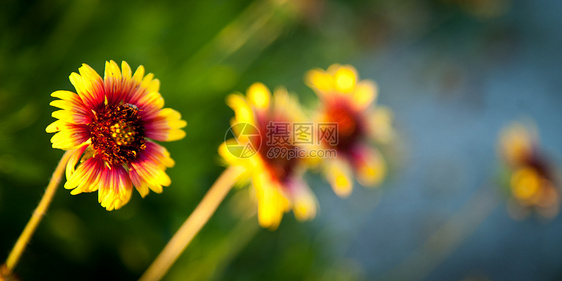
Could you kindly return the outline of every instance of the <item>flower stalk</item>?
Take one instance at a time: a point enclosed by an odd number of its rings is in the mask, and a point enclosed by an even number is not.
[[[143,281],[160,280],[167,272],[172,265],[189,244],[195,236],[207,222],[217,209],[241,174],[243,173],[244,169],[238,166],[229,166],[219,177],[211,187],[199,204],[170,240],[161,252],[141,277],[138,281]]]
[[[63,175],[65,170],[66,165],[73,152],[72,150],[65,152],[56,168],[46,189],[45,192],[38,205],[34,211],[31,217],[10,253],[4,265],[8,272],[12,272],[19,260],[22,254],[41,220],[45,214],[52,200]]]

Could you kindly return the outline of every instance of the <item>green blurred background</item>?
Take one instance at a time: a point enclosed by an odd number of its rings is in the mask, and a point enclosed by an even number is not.
[[[165,144],[177,165],[168,171],[173,183],[160,195],[152,193],[142,200],[136,191],[128,204],[118,211],[108,212],[97,203],[97,193],[73,196],[61,187],[15,271],[24,280],[135,280],[141,275],[222,171],[217,151],[234,113],[224,103],[226,95],[234,91],[244,92],[252,82],[260,81],[272,88],[283,85],[298,96],[305,106],[314,107],[317,98],[302,80],[307,70],[318,67],[326,69],[332,63],[354,64],[362,77],[378,81],[381,89],[380,102],[394,109],[400,140],[384,152],[392,167],[387,183],[375,191],[357,187],[350,199],[340,200],[317,175],[306,175],[322,206],[318,217],[313,222],[299,223],[288,213],[277,231],[260,229],[246,189],[234,190],[171,270],[164,280],[371,280],[380,278],[421,280],[556,280],[562,273],[561,220],[518,222],[509,218],[494,184],[496,161],[494,149],[498,130],[513,118],[530,115],[546,133],[546,142],[555,160],[560,158],[559,99],[553,73],[560,75],[559,49],[542,46],[540,42],[560,47],[560,29],[542,30],[544,26],[561,26],[552,9],[549,1],[461,0],[353,0],[256,1],[238,0],[179,1],[23,1],[5,0],[0,3],[0,253],[6,256],[37,204],[62,151],[52,149],[45,127],[52,122],[51,91],[74,90],[67,77],[85,62],[102,74],[106,60],[127,61],[133,69],[142,64],[161,81],[161,92],[168,106],[180,111],[188,123],[186,139]],[[436,228],[458,218],[458,242],[444,255],[427,255],[428,264],[418,265],[415,255]],[[488,187],[493,204],[472,196],[483,185]],[[422,267],[409,276],[396,275],[405,263],[406,269]],[[476,238],[467,242],[471,247],[456,249],[476,228]],[[475,199],[475,214],[458,207]],[[537,58],[545,64],[528,64]]]

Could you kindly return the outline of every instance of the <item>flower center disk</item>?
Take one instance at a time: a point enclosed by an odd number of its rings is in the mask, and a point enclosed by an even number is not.
[[[336,147],[339,150],[345,151],[354,145],[364,133],[364,125],[362,119],[358,114],[354,113],[350,106],[344,103],[337,103],[330,104],[327,109],[325,115],[325,120],[328,122],[334,122],[338,124],[338,143]]]
[[[99,110],[93,111],[94,115],[94,120],[89,125],[93,149],[95,150],[94,156],[100,155],[107,164],[114,165],[119,165],[128,164],[137,157],[138,153],[146,148],[143,123],[137,107],[130,104],[123,103],[116,106],[106,105]]]

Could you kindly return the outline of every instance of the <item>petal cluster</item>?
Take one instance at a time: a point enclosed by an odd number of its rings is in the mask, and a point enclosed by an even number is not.
[[[380,106],[373,106],[377,96],[377,85],[371,80],[359,80],[357,72],[352,66],[332,65],[327,70],[315,69],[308,72],[305,79],[307,84],[315,91],[320,100],[316,113],[306,115],[296,99],[287,94],[286,89],[279,89],[272,95],[267,87],[260,83],[253,84],[244,95],[237,93],[228,96],[227,103],[235,112],[229,132],[232,136],[220,146],[219,153],[227,164],[244,167],[254,189],[258,203],[258,218],[262,226],[274,229],[280,223],[283,213],[292,210],[298,220],[312,219],[317,211],[317,203],[315,197],[301,176],[309,166],[321,166],[325,176],[337,194],[344,197],[351,193],[354,180],[365,186],[376,186],[384,179],[386,172],[386,164],[378,149],[374,148],[373,143],[383,144],[391,141],[394,136],[391,110]],[[270,143],[272,134],[286,132],[291,137],[286,139],[278,138],[275,144]],[[293,151],[293,157],[276,153],[281,151]],[[285,127],[274,127],[272,123],[289,124]]]
[[[174,162],[166,149],[153,141],[170,141],[182,139],[186,135],[182,129],[187,123],[181,119],[180,113],[172,109],[164,108],[164,101],[159,92],[160,82],[150,74],[145,75],[144,67],[140,65],[133,74],[127,62],[122,62],[121,68],[113,61],[108,61],[106,65],[103,79],[96,71],[86,64],[79,68],[79,72],[70,74],[70,80],[77,92],[56,91],[51,95],[59,99],[51,101],[51,105],[60,109],[51,115],[57,119],[45,129],[49,133],[56,133],[51,139],[53,148],[73,151],[66,170],[67,181],[64,186],[74,194],[98,191],[98,201],[108,210],[118,209],[130,200],[133,185],[143,198],[151,190],[158,193],[162,192],[162,187],[170,185],[170,179],[164,170],[173,166]]]
[[[339,157],[323,160],[324,174],[335,192],[340,196],[345,197],[351,193],[353,185],[353,175],[355,174],[358,182],[364,186],[378,186],[384,178],[386,173],[386,163],[378,150],[371,143],[387,143],[391,141],[394,135],[392,127],[392,112],[387,108],[380,106],[374,106],[378,92],[377,84],[370,80],[360,80],[356,70],[353,66],[333,64],[327,70],[315,69],[308,72],[305,79],[308,86],[313,89],[321,101],[315,119],[318,123],[332,123],[337,125],[338,135],[337,143],[322,142],[322,146],[326,149],[335,148]]]
[[[304,118],[299,105],[295,98],[290,96],[285,89],[279,89],[272,95],[269,89],[261,83],[254,83],[248,90],[245,96],[238,93],[232,94],[227,97],[227,104],[235,111],[235,116],[231,121],[234,138],[225,141],[219,148],[219,153],[228,164],[244,167],[246,176],[250,178],[256,196],[258,205],[258,217],[260,225],[267,228],[274,229],[278,226],[284,213],[292,209],[297,219],[306,220],[315,217],[317,205],[315,197],[302,177],[306,167],[306,163],[298,158],[289,159],[282,155],[270,153],[276,149],[299,149],[289,143],[273,143],[266,141],[268,126],[273,122],[288,123],[295,122]],[[249,156],[233,153],[232,147],[246,147],[250,143],[255,151]],[[260,135],[257,140],[251,136]]]

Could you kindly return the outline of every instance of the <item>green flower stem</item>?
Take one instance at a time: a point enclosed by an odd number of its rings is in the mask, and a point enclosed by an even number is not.
[[[64,173],[66,165],[73,151],[72,150],[65,152],[57,166],[47,187],[44,194],[35,210],[34,211],[31,217],[10,253],[4,265],[8,272],[12,272],[19,260],[28,243],[48,208]]]
[[[217,209],[243,171],[241,167],[230,166],[222,173],[212,186],[192,213],[186,220],[157,257],[141,277],[138,281],[145,281],[160,280],[166,274],[169,269],[189,244],[197,233],[200,231]]]

